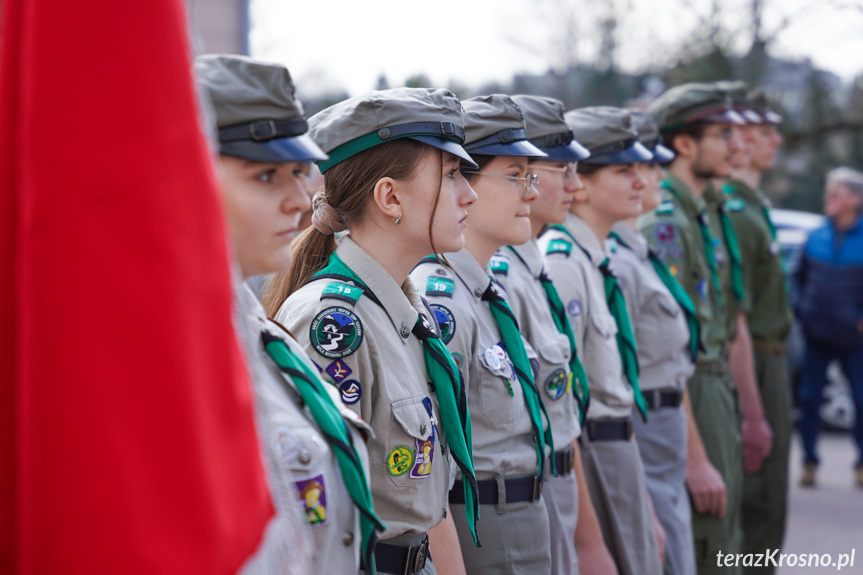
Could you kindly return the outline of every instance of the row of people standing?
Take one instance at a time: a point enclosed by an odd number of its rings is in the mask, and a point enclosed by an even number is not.
[[[649,219],[675,211],[658,198],[658,165],[671,158],[649,116],[611,108],[586,108],[567,113],[559,102],[540,97],[491,95],[461,102],[446,90],[393,89],[351,98],[305,120],[287,69],[237,57],[199,57],[197,69],[215,109],[227,210],[243,277],[275,272],[264,298],[266,313],[245,288],[239,297],[258,400],[259,431],[269,465],[277,516],[258,555],[249,562],[249,572],[301,572],[310,560],[314,572],[451,573],[575,573],[611,573],[655,573],[666,572],[691,573],[710,564],[712,548],[734,553],[740,503],[722,493],[742,481],[739,433],[730,378],[721,373],[723,349],[701,371],[721,382],[693,392],[693,419],[685,417],[687,378],[707,351],[707,323],[720,315],[704,304],[705,281],[677,283],[681,265],[661,259],[698,258],[666,236],[683,232],[672,225],[653,230]],[[694,504],[727,539],[693,539],[685,493],[693,450],[703,458],[695,472]],[[305,187],[310,162],[317,162],[325,182],[309,203]],[[633,224],[641,212],[654,210],[647,220],[648,238],[666,239],[652,252]],[[302,213],[311,206],[311,226],[294,238]],[[737,315],[717,321],[725,331],[739,324]],[[298,507],[308,528],[296,527]]]

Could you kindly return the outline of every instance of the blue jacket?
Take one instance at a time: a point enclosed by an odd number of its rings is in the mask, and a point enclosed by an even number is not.
[[[801,322],[804,333],[810,341],[837,348],[863,347],[863,335],[858,326],[863,319],[863,217],[852,228],[839,232],[831,222],[813,231],[808,238],[796,269],[792,275],[792,288],[795,311]]]

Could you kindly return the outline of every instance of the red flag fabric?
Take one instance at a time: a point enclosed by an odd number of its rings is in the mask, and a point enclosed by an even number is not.
[[[233,574],[257,546],[272,512],[253,421],[251,390],[232,324],[229,261],[223,217],[208,151],[199,129],[182,0],[119,2],[112,0],[3,0],[0,54],[0,235],[0,370],[0,454],[3,458],[0,567],[13,573]]]

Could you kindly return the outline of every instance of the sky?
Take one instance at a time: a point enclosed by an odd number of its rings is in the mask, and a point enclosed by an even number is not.
[[[438,0],[429,3],[406,0],[317,0],[313,2],[291,2],[283,0],[251,0],[251,56],[288,65],[301,93],[312,95],[341,88],[354,95],[373,89],[382,73],[392,86],[402,85],[409,76],[424,72],[435,85],[446,86],[453,80],[472,87],[493,80],[505,82],[518,72],[542,73],[562,63],[566,44],[582,63],[595,61],[597,43],[595,21],[612,1],[623,15],[618,35],[620,68],[635,72],[673,60],[685,34],[697,25],[699,15],[709,13],[711,0],[540,0]],[[849,81],[863,72],[863,0],[765,0],[764,26],[771,30],[788,15],[797,15],[769,49],[773,56],[812,60],[817,66],[833,71]],[[741,17],[751,0],[721,0],[722,18],[728,30],[741,31]],[[748,43],[743,35],[738,45]],[[565,25],[573,17],[573,27]]]

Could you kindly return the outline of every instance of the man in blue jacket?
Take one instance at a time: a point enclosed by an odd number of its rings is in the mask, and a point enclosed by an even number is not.
[[[832,360],[837,359],[850,383],[857,414],[854,437],[858,450],[856,469],[856,484],[863,489],[863,222],[860,217],[863,206],[863,173],[841,166],[828,173],[825,191],[825,213],[828,218],[827,224],[811,233],[807,241],[798,266],[792,276],[792,288],[795,298],[795,311],[802,325],[806,341],[806,353],[798,402],[802,411],[799,425],[805,456],[801,485],[814,487],[817,465],[816,442],[820,424],[819,409],[826,380],[826,368]]]

